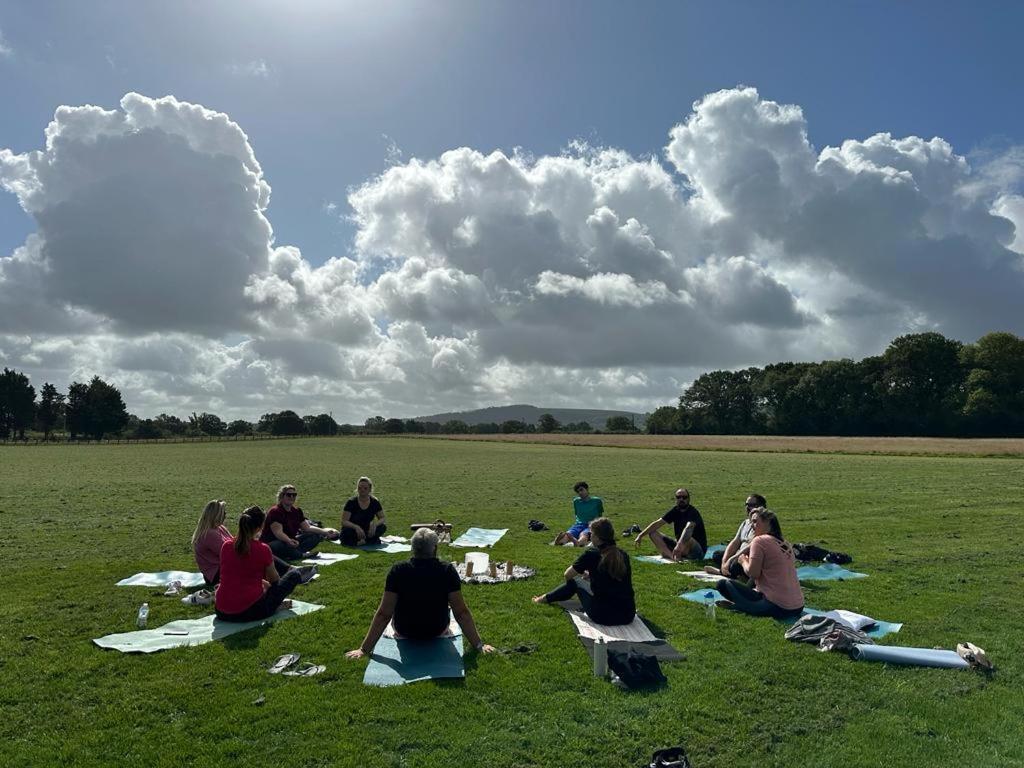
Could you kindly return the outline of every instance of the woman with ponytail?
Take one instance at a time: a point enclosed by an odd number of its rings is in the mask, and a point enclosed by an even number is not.
[[[586,614],[596,623],[607,625],[629,624],[633,621],[636,611],[629,556],[616,546],[614,527],[607,518],[601,517],[590,522],[591,545],[565,572],[566,583],[544,595],[539,595],[533,598],[534,603],[547,603],[564,601],[574,596],[578,597]],[[589,588],[584,585],[589,579]]]
[[[257,505],[244,510],[239,519],[237,536],[224,542],[220,554],[220,584],[216,593],[216,614],[219,619],[234,622],[246,622],[260,620],[268,617],[278,610],[285,610],[291,607],[291,601],[285,599],[304,578],[300,569],[291,569],[283,577],[278,575],[270,547],[258,540],[264,526],[265,514]]]

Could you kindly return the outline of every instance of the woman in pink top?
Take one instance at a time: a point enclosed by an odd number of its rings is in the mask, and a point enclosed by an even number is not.
[[[732,602],[735,609],[748,614],[778,618],[791,618],[799,616],[803,612],[804,602],[796,570],[794,553],[790,544],[783,539],[780,525],[776,516],[771,510],[760,508],[752,511],[750,518],[754,534],[747,553],[740,555],[738,562],[755,585],[752,589],[732,579],[722,579],[717,582],[717,588],[724,598]]]

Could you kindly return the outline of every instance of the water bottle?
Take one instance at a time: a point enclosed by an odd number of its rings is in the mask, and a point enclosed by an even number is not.
[[[598,677],[603,677],[607,676],[608,670],[607,644],[603,638],[599,637],[594,644],[594,675]]]
[[[137,627],[141,629],[145,629],[147,625],[149,610],[148,602],[144,602],[139,609],[137,617]]]
[[[713,592],[707,592],[704,599],[705,611],[705,617],[711,621],[716,621],[716,604]]]

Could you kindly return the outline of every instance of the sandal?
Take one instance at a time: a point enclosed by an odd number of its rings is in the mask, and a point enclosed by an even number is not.
[[[299,668],[284,672],[284,675],[289,676],[302,676],[309,677],[314,676],[326,671],[326,666],[307,663]]]
[[[289,653],[280,656],[268,670],[269,674],[278,674],[284,672],[284,670],[298,662],[300,655],[296,653]]]

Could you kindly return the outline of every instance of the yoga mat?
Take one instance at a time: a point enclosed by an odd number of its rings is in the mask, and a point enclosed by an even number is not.
[[[205,585],[203,574],[183,571],[166,571],[153,573],[139,573],[117,582],[116,586],[133,586],[166,587],[173,581],[177,580],[181,582],[183,588],[190,588]]]
[[[438,637],[442,638],[447,637],[452,637],[463,634],[461,628],[451,611],[449,611],[450,620],[447,628],[443,634]],[[392,620],[387,626],[382,636],[385,638],[396,639],[406,639],[396,631]]]
[[[677,573],[706,582],[713,583],[722,578],[720,575],[710,574],[703,571],[677,571]]]
[[[804,566],[797,568],[797,573],[799,581],[816,580],[845,580],[866,578],[867,574],[850,571],[838,565],[831,563],[827,563],[817,566]]]
[[[685,656],[664,639],[655,637],[639,615],[635,616],[633,622],[627,625],[606,626],[595,623],[583,612],[581,604],[576,599],[558,603],[568,614],[573,622],[578,634],[578,638],[593,659],[593,646],[598,637],[603,638],[609,650],[614,649],[624,651],[634,649],[665,661],[683,660]]]
[[[955,651],[930,649],[856,644],[850,654],[853,659],[857,660],[878,661],[891,664],[963,669],[971,666],[961,658]]]
[[[661,661],[678,661],[685,660],[686,656],[664,639],[657,639],[653,641],[640,642],[622,641],[616,641],[606,642],[607,650],[626,652],[633,650],[643,654],[656,657]],[[595,641],[589,638],[577,636],[587,651],[588,655],[593,659],[593,649]]]
[[[465,678],[462,635],[425,641],[419,641],[382,637],[376,644],[364,674],[363,684],[383,687],[407,684],[423,680],[441,678]]]
[[[874,639],[879,639],[889,634],[899,632],[902,628],[903,624],[883,621],[879,620],[874,620],[875,624],[873,628],[861,630],[866,634]],[[823,611],[816,609],[804,607],[804,615],[825,616],[832,618],[836,618],[835,611]],[[794,621],[790,621],[786,624],[792,624]]]
[[[451,543],[452,546],[469,547],[488,547],[498,542],[509,529],[485,529],[472,527]]]
[[[381,541],[385,543],[408,543],[409,539],[408,538],[396,535],[385,535],[380,538]]]
[[[394,542],[385,543],[383,542],[375,544],[367,544],[357,547],[358,549],[369,552],[381,552],[387,554],[393,554],[398,553],[411,552],[411,545]]]
[[[724,552],[727,546],[723,544],[719,544],[717,545],[710,545],[706,551],[704,559],[707,560],[712,560],[715,553],[720,552]]]
[[[679,595],[679,597],[685,600],[696,603],[703,604],[711,600],[715,601],[724,600],[723,596],[716,590],[712,589],[701,589]]]
[[[634,559],[641,562],[657,564],[678,564],[677,561],[670,560],[659,555],[634,555]]]
[[[303,615],[322,609],[325,606],[293,600],[291,609],[277,612],[265,620],[242,623],[221,621],[213,614],[198,619],[180,620],[174,621],[157,628],[107,635],[92,641],[101,648],[118,650],[127,653],[152,653],[157,651],[180,647],[201,645],[266,624]]]
[[[328,566],[340,562],[357,558],[358,554],[331,553],[321,552],[317,558],[313,559],[305,559],[301,561],[303,564],[310,565]]]

